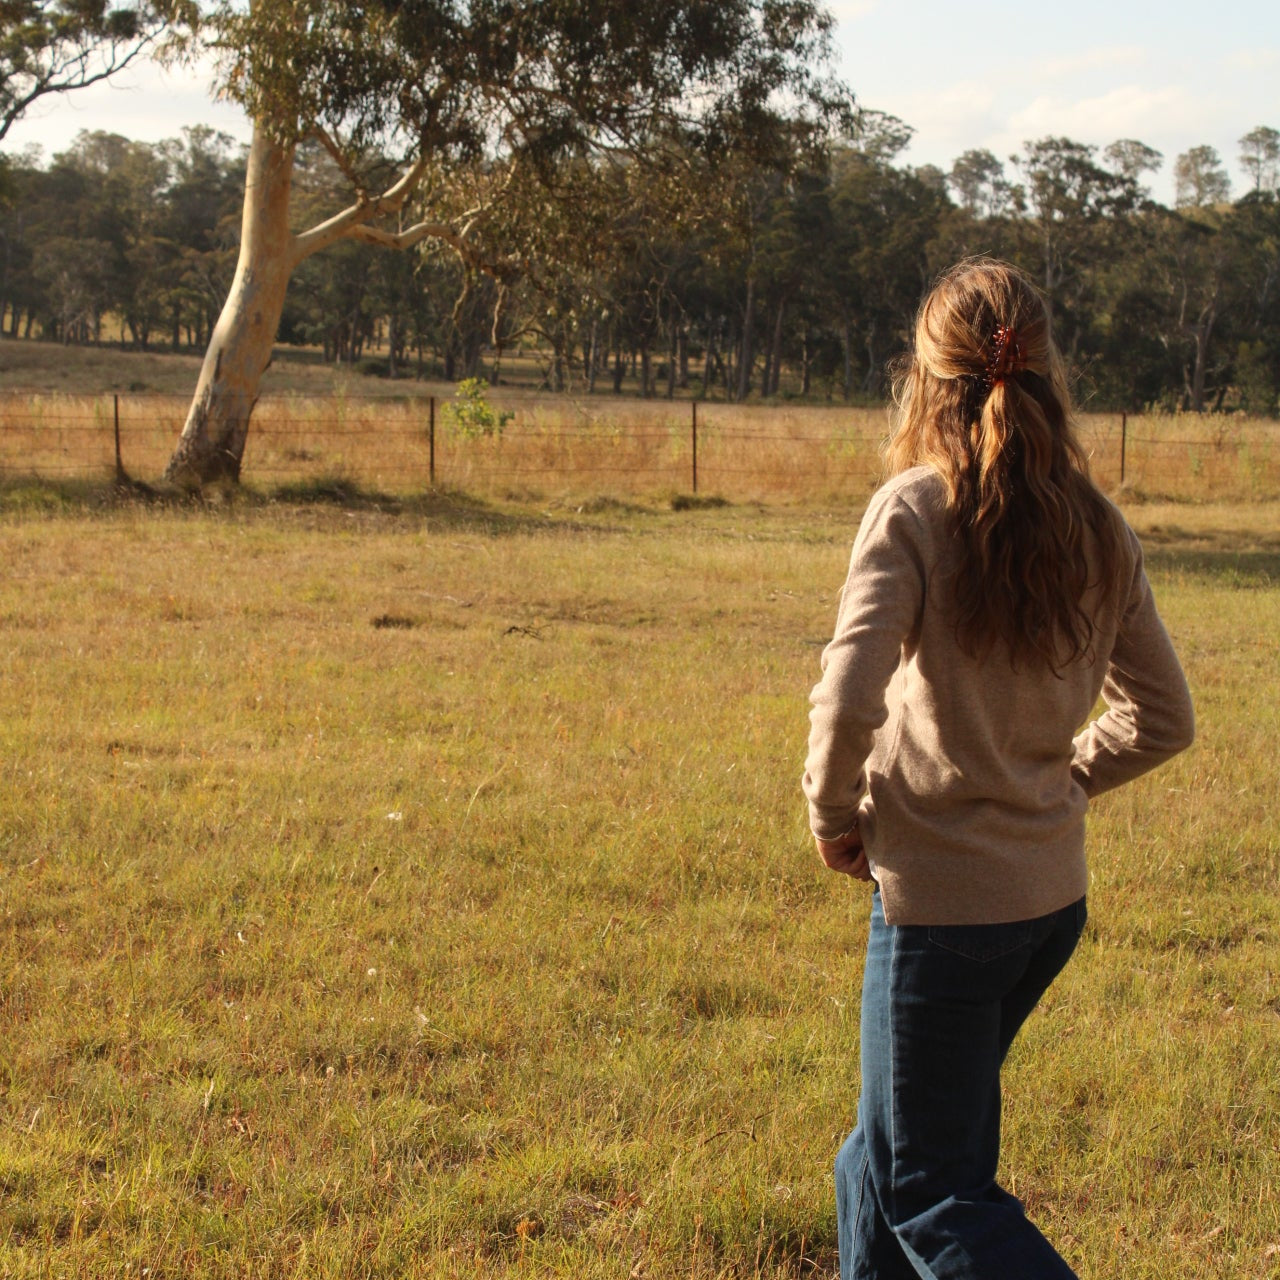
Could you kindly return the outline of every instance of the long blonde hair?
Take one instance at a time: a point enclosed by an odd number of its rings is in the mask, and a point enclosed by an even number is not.
[[[1090,585],[1100,587],[1103,602],[1114,590],[1121,535],[1117,514],[1090,479],[1087,458],[1072,427],[1070,398],[1063,362],[1053,342],[1047,306],[1030,281],[1013,266],[989,258],[963,261],[939,279],[919,309],[912,353],[896,384],[897,421],[884,455],[890,476],[922,463],[933,467],[944,481],[962,552],[954,584],[958,641],[974,656],[1003,641],[1013,662],[1042,661],[1055,671],[1089,654],[1095,626],[1082,604]],[[1009,345],[1001,327],[1014,331],[1016,361],[1000,363]]]

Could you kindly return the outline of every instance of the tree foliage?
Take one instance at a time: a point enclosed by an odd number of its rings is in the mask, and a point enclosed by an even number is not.
[[[374,242],[350,238],[298,264],[283,309],[279,336],[373,376],[503,380],[514,352],[538,359],[547,389],[663,395],[875,397],[884,393],[886,364],[906,345],[917,301],[936,271],[964,254],[995,253],[1018,262],[1042,283],[1082,398],[1095,407],[1239,408],[1274,414],[1280,394],[1280,200],[1267,189],[1251,190],[1233,204],[1165,209],[1141,190],[1152,156],[1134,139],[1099,151],[1068,139],[1040,139],[1023,149],[1010,179],[994,156],[961,156],[951,172],[979,174],[974,200],[861,138],[846,138],[822,158],[799,132],[784,166],[742,154],[717,161],[670,142],[644,165],[603,157],[570,157],[548,174],[504,177],[517,208],[493,200],[473,217],[476,243],[507,248],[494,273],[430,236],[403,253],[386,253]],[[245,160],[230,141],[205,129],[156,146],[90,133],[46,167],[15,157],[7,206],[0,203],[0,315],[7,333],[190,349],[207,341],[233,273]],[[321,141],[310,138],[297,146],[293,186],[294,225],[320,225],[348,207],[350,180]],[[452,199],[479,205],[502,166],[465,168]],[[363,162],[373,182],[395,177],[397,157],[370,152]],[[686,198],[691,182],[709,187],[695,202]]]
[[[1260,126],[1248,132],[1239,140],[1241,165],[1253,179],[1254,191],[1275,193],[1280,185],[1280,131],[1270,127]]]
[[[101,340],[105,318],[112,315],[126,340],[139,348],[164,342],[175,350],[207,339],[229,281],[235,254],[236,219],[242,185],[243,159],[229,137],[199,126],[185,131],[181,138],[154,146],[103,132],[84,132],[43,171],[29,163],[10,166],[11,199],[0,203],[0,312],[7,310],[8,332],[16,336],[20,323],[65,342]]]
[[[1230,181],[1226,170],[1216,149],[1207,145],[1195,146],[1177,157],[1174,168],[1175,188],[1175,203],[1178,208],[1207,208],[1226,201],[1230,193]]]

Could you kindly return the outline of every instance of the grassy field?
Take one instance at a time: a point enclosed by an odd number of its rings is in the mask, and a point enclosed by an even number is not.
[[[600,501],[548,516],[544,506],[425,496],[400,505],[240,502],[220,511],[95,503],[35,484],[3,493],[0,869],[0,1276],[787,1277],[834,1274],[831,1162],[857,1098],[857,992],[868,902],[863,887],[821,871],[810,848],[798,787],[807,705],[859,511],[742,506],[680,510]],[[1078,956],[1026,1029],[1007,1070],[1006,1179],[1086,1280],[1234,1280],[1280,1276],[1280,827],[1280,663],[1280,505],[1131,505],[1198,704],[1200,742],[1170,767],[1093,806],[1091,922]]]

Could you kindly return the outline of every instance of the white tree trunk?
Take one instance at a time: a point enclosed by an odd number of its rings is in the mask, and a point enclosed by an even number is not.
[[[194,491],[208,483],[238,481],[252,411],[257,400],[261,377],[269,364],[288,284],[295,262],[295,238],[289,228],[289,202],[293,165],[293,147],[273,142],[262,128],[255,127],[248,163],[239,257],[234,280],[209,344],[182,435],[165,472],[165,480]]]

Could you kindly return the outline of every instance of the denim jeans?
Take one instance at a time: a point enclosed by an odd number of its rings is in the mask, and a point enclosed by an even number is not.
[[[1049,915],[1015,923],[971,926],[896,926],[885,923],[879,891],[874,892],[862,1000],[861,1047],[862,1086],[857,1125],[836,1158],[836,1188],[841,1280],[1072,1280],[1075,1274],[1024,1214],[1020,1202],[996,1184],[1000,1134],[1000,1068],[1016,1032],[1074,951],[1086,918],[1085,899]]]

